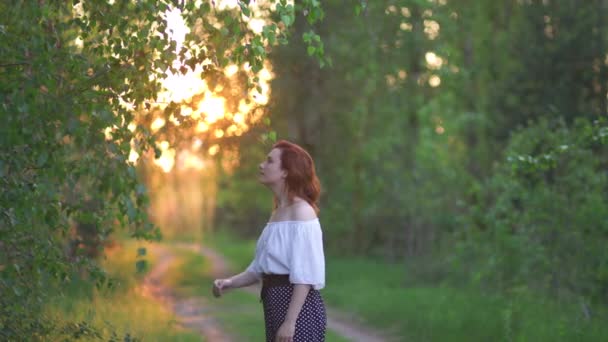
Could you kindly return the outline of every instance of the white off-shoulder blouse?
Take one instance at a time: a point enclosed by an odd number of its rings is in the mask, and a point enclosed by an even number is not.
[[[255,256],[253,260],[246,270],[261,278],[262,274],[289,274],[289,281],[294,284],[310,284],[317,290],[322,289],[325,285],[325,264],[323,247],[322,232],[319,220],[315,219],[303,221],[288,221],[268,222],[257,241]]]

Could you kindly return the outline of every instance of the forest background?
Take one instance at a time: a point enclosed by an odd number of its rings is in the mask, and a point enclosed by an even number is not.
[[[256,182],[257,167],[277,137],[302,144],[314,157],[323,188],[320,214],[328,254],[399,266],[399,282],[389,285],[398,288],[453,288],[501,298],[499,334],[516,337],[527,303],[533,298],[557,315],[578,337],[586,323],[604,319],[608,297],[608,104],[608,2],[604,0],[574,1],[558,0],[450,1],[446,0],[324,1],[307,0],[292,6],[281,0],[272,10],[254,2],[223,8],[211,2],[121,2],[85,1],[62,4],[28,1],[0,5],[0,68],[3,124],[0,130],[0,238],[0,337],[46,334],[56,328],[35,309],[44,305],[48,284],[60,284],[83,270],[102,287],[108,280],[96,262],[102,246],[121,230],[141,238],[200,236],[229,233],[236,239],[254,239],[266,221],[273,202]],[[184,178],[179,165],[190,175],[185,186],[201,188],[200,202],[183,203],[203,219],[174,224],[170,230],[156,217],[164,185]],[[163,100],[162,80],[178,74],[194,75],[206,83],[196,94]],[[180,44],[167,34],[154,35],[168,26],[162,14],[165,8],[180,8],[190,31]],[[259,31],[250,23],[254,17],[264,15]]]

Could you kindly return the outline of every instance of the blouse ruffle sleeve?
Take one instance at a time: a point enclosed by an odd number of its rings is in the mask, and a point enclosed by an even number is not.
[[[302,224],[295,227],[288,259],[290,274],[290,282],[294,284],[307,284],[312,285],[314,289],[319,290],[325,286],[325,264],[323,246],[322,230],[318,222],[315,224]]]
[[[261,279],[262,277],[262,271],[260,266],[257,260],[257,255],[252,261],[248,267],[246,268],[246,272],[248,272],[253,274],[257,277],[255,278]]]
[[[262,238],[261,236],[260,238],[256,244],[256,247],[254,259],[252,261],[245,271],[254,274],[259,280],[260,278],[261,280],[263,271],[262,267],[260,263],[260,258],[261,250],[260,246]]]

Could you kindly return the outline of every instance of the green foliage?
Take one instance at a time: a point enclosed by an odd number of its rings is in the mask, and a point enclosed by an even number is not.
[[[324,2],[324,21],[311,31],[306,22],[296,20],[294,29],[307,42],[314,42],[316,33],[323,37],[323,52],[334,61],[333,67],[322,71],[305,56],[316,51],[308,45],[298,43],[274,50],[270,56],[277,77],[273,82],[272,122],[280,137],[300,143],[313,154],[323,187],[321,213],[327,250],[343,254],[372,255],[403,261],[410,276],[401,286],[465,285],[499,294],[502,303],[481,315],[501,317],[489,324],[510,339],[577,339],[580,327],[566,333],[570,323],[556,323],[535,335],[532,327],[520,334],[531,317],[521,312],[535,311],[519,301],[535,295],[543,299],[538,306],[562,305],[573,314],[563,321],[579,320],[583,327],[608,300],[606,296],[606,211],[606,100],[608,79],[606,6],[603,1],[570,2],[556,1],[478,1],[474,2],[401,0],[397,1],[356,1],[353,12],[344,10],[342,1]],[[243,195],[223,194],[240,213],[264,209]],[[441,309],[419,321],[420,326],[440,315]],[[240,173],[228,178],[235,184],[244,184]],[[387,302],[399,296],[392,292]],[[462,309],[466,315],[474,309]]]
[[[416,216],[417,209],[411,205],[420,177],[424,177],[425,170],[415,171],[418,145],[422,129],[434,129],[433,118],[422,112],[425,103],[433,93],[433,89],[416,78],[428,78],[430,73],[424,70],[424,52],[432,49],[433,43],[425,39],[422,14],[425,7],[415,2],[360,2],[361,16],[345,13],[341,1],[328,1],[324,6],[326,18],[317,31],[323,38],[323,50],[334,62],[332,68],[323,71],[300,56],[309,53],[313,54],[317,51],[309,46],[295,44],[288,48],[277,49],[272,58],[278,77],[273,86],[276,102],[272,105],[273,121],[279,134],[302,144],[310,151],[315,159],[323,188],[321,200],[321,217],[332,223],[326,233],[328,246],[356,253],[374,253],[397,257],[403,256],[406,230],[413,232],[423,229],[426,217]],[[306,25],[295,26],[305,41],[314,42],[316,38]],[[414,25],[412,31],[407,32],[398,28],[404,20]],[[429,140],[424,150],[443,149],[439,144]],[[407,6],[413,14],[412,18],[404,18],[401,8]],[[439,165],[425,165],[424,169],[433,168],[440,171]],[[424,243],[419,243],[420,250],[430,250]],[[426,203],[429,213],[434,204]],[[423,121],[424,128],[418,126]]]
[[[569,128],[563,121],[542,120],[514,134],[507,150],[508,160],[476,195],[476,201],[467,214],[469,220],[463,250],[467,251],[467,261],[477,265],[473,275],[478,282],[508,291],[520,288],[543,289],[566,299],[579,298],[585,303],[605,303],[608,286],[606,271],[608,256],[605,246],[608,229],[608,222],[605,217],[608,207],[608,178],[604,171],[607,165],[606,120],[602,119],[594,122],[581,119]]]
[[[134,65],[130,65],[135,49],[149,44],[148,37],[129,36],[137,27],[135,21],[148,19],[141,11],[131,17],[134,22],[125,23],[124,33],[129,45],[125,50],[118,49],[124,42],[110,37],[103,43],[99,41],[102,32],[109,29],[113,20],[120,20],[117,10],[107,12],[106,22],[99,22],[98,12],[93,10],[88,15],[76,16],[70,5],[54,3],[40,5],[27,2],[19,2],[14,5],[2,5],[3,30],[1,60],[10,62],[0,68],[4,78],[0,90],[3,104],[1,112],[2,127],[1,150],[3,191],[0,198],[2,246],[0,250],[0,290],[8,295],[2,295],[0,336],[4,339],[24,338],[45,331],[38,308],[44,300],[45,288],[51,283],[68,280],[74,268],[86,267],[90,277],[101,285],[107,280],[104,272],[83,256],[83,251],[75,250],[70,259],[64,253],[64,243],[69,236],[71,224],[88,225],[86,234],[102,244],[112,232],[116,218],[124,226],[131,226],[135,236],[154,238],[154,230],[142,211],[135,210],[146,203],[145,197],[132,191],[136,185],[134,166],[125,163],[130,147],[125,141],[135,138],[141,142],[140,148],[145,148],[150,138],[144,134],[133,135],[126,127],[133,115],[119,105],[119,100],[140,101],[152,95],[154,83],[143,77],[137,68],[148,68],[151,61],[134,59]],[[129,90],[121,87],[126,77],[142,86]],[[114,126],[113,140],[104,139],[104,128]],[[79,47],[74,41],[78,35],[83,36],[83,46]],[[35,25],[28,18],[42,18]]]
[[[322,18],[322,10],[318,1],[307,2],[301,9],[292,9],[283,1],[281,19],[288,18],[286,24],[278,20],[271,23],[261,36],[248,31],[241,15],[248,16],[247,6],[241,6],[240,11],[216,14],[225,26],[218,28],[204,19],[216,13],[211,2],[203,2],[198,8],[193,1],[181,4],[184,20],[201,33],[189,35],[181,51],[176,51],[176,43],[169,38],[164,13],[174,7],[173,2],[162,0],[140,1],[19,1],[0,4],[0,72],[2,79],[0,86],[0,183],[3,190],[0,195],[0,336],[2,340],[29,340],[38,336],[43,339],[54,323],[46,319],[40,310],[46,299],[46,291],[49,286],[68,281],[75,273],[84,275],[101,286],[107,283],[107,276],[92,258],[99,255],[114,230],[121,227],[137,238],[160,239],[159,231],[149,221],[145,212],[148,201],[145,188],[138,184],[136,168],[128,159],[131,148],[141,156],[146,150],[155,150],[154,137],[144,125],[129,126],[135,121],[135,112],[149,107],[161,89],[160,80],[169,72],[184,72],[207,59],[213,61],[207,71],[222,68],[230,62],[248,61],[254,70],[259,68],[274,40],[285,42],[293,15],[305,10],[311,23]],[[90,330],[77,321],[73,327],[78,335]],[[174,104],[164,113],[168,117],[180,108]],[[138,265],[144,270],[146,264],[142,260]],[[183,63],[178,66],[172,64],[176,59]]]

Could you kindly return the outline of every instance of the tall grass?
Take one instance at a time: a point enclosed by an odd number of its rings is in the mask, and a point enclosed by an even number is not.
[[[98,289],[90,284],[76,279],[53,297],[46,310],[48,315],[56,320],[61,327],[61,322],[83,322],[80,327],[72,326],[75,334],[84,327],[91,327],[92,331],[88,335],[96,340],[110,341],[113,337],[122,340],[164,341],[201,341],[200,336],[191,332],[186,331],[177,325],[173,314],[149,296],[144,294],[138,283],[144,275],[136,273],[135,263],[137,256],[137,248],[145,246],[145,244],[133,241],[124,241],[108,253],[108,258],[102,262],[110,275],[116,280],[115,286],[110,289],[106,288]],[[149,261],[154,262],[154,255],[148,257]]]

